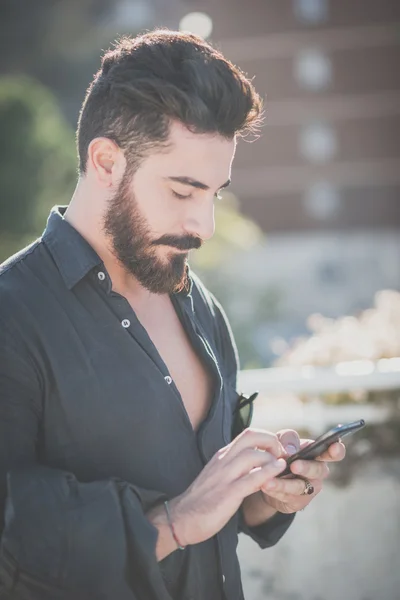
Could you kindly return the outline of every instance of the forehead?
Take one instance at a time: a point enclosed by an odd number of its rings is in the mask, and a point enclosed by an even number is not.
[[[184,176],[204,182],[211,188],[217,188],[230,178],[231,167],[236,147],[236,139],[227,139],[217,134],[203,134],[193,133],[180,123],[172,122],[170,129],[169,144],[167,148],[156,151],[148,156],[141,166],[147,173],[163,177],[178,176]]]

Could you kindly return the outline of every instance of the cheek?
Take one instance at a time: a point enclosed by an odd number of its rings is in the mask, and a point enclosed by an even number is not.
[[[178,230],[180,221],[183,217],[183,202],[181,206],[178,201],[173,198],[171,194],[164,191],[159,192],[150,198],[149,199],[144,208],[143,213],[153,234],[157,235],[168,233],[172,234]]]

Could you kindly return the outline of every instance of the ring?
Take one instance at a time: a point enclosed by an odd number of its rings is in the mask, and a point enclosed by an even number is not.
[[[304,478],[305,488],[301,495],[310,495],[314,493],[314,488],[312,484],[311,484],[309,480]]]

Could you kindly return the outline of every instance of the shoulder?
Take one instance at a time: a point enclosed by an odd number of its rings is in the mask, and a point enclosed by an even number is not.
[[[41,239],[38,239],[16,253],[0,264],[0,315],[1,321],[12,322],[21,322],[24,318],[29,306],[36,301],[36,295],[35,291],[40,279],[40,274],[42,261],[41,256],[43,253]]]
[[[5,289],[22,280],[25,267],[31,268],[33,264],[37,261],[42,243],[41,238],[38,238],[30,244],[23,248],[0,264],[0,290]]]
[[[43,275],[50,267],[49,256],[40,237],[39,238],[0,264],[0,377],[5,375],[11,381],[13,380],[30,390],[34,384],[41,388],[43,380],[40,363],[40,354],[42,347],[42,322],[37,315],[47,314],[45,300],[49,290]]]

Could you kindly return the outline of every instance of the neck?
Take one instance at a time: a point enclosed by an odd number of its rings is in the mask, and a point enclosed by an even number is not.
[[[142,286],[134,276],[126,271],[114,255],[111,249],[109,241],[104,233],[102,225],[103,215],[100,209],[104,206],[106,200],[102,202],[87,190],[83,182],[79,181],[73,196],[64,215],[65,220],[80,233],[85,240],[92,246],[103,262],[112,282],[112,290],[129,299],[130,302],[135,304],[137,308],[146,306],[154,295]]]

